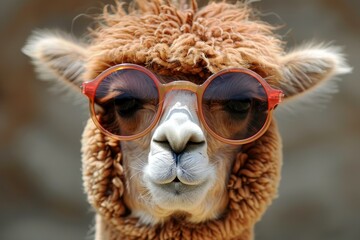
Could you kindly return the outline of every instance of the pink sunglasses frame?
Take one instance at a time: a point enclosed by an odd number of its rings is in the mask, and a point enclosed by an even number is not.
[[[93,80],[82,83],[81,87],[82,93],[88,97],[91,117],[95,125],[105,134],[115,139],[123,141],[130,141],[144,136],[150,132],[157,124],[163,113],[163,101],[167,92],[174,90],[183,90],[192,92],[197,95],[197,112],[200,119],[205,128],[212,136],[221,141],[228,144],[237,145],[245,144],[254,141],[267,131],[271,121],[272,112],[279,103],[281,102],[284,95],[282,91],[273,88],[258,74],[248,69],[242,68],[231,68],[222,70],[212,75],[202,84],[198,85],[188,81],[175,81],[165,84],[161,83],[154,73],[144,67],[134,64],[125,63],[116,65],[107,69],[100,74]],[[238,140],[233,140],[224,138],[215,133],[208,125],[205,120],[202,109],[202,97],[207,87],[213,79],[225,73],[229,73],[230,72],[235,72],[247,74],[255,78],[264,88],[268,98],[268,113],[266,121],[260,130],[254,135],[246,139]],[[146,129],[139,133],[129,136],[121,136],[113,134],[102,127],[98,120],[95,110],[95,97],[97,88],[102,81],[109,75],[117,71],[126,69],[131,69],[143,72],[152,79],[158,90],[159,102],[159,107],[153,121]]]

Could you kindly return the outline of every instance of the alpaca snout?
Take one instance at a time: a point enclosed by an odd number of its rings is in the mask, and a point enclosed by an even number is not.
[[[198,185],[204,182],[210,174],[209,169],[213,169],[210,165],[206,151],[206,144],[190,144],[182,153],[175,153],[167,143],[161,142],[153,142],[151,145],[151,150],[149,155],[148,164],[145,168],[145,172],[144,172],[146,179],[156,184],[168,184],[172,182],[178,182],[187,185]]]
[[[155,132],[153,137],[153,141],[164,143],[167,143],[171,148],[174,153],[179,154],[184,151],[188,144],[196,145],[200,145],[205,143],[205,137],[200,127],[189,119],[184,113],[174,113],[171,119],[168,120],[159,126]]]

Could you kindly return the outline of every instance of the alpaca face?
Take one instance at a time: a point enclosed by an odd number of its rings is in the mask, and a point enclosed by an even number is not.
[[[92,117],[95,123],[107,136],[124,141],[134,141],[141,138],[142,145],[123,143],[124,159],[130,186],[127,188],[135,194],[128,198],[133,213],[143,221],[150,223],[156,223],[174,215],[185,215],[191,221],[201,221],[218,216],[224,209],[226,202],[225,186],[229,169],[235,156],[237,147],[232,147],[218,142],[231,143],[237,145],[250,142],[259,137],[266,131],[273,108],[281,101],[282,92],[272,88],[257,74],[249,70],[237,68],[226,69],[210,76],[200,86],[188,80],[196,81],[194,76],[190,77],[163,76],[138,65],[130,64],[120,64],[106,70],[93,80],[82,85],[83,93],[90,98]],[[229,151],[209,150],[208,143],[212,143],[212,148],[222,146]],[[139,149],[150,154],[136,155]],[[146,197],[136,198],[139,193]]]
[[[122,143],[124,154],[125,164],[128,168],[130,194],[124,199],[129,199],[128,203],[132,208],[134,215],[140,218],[143,222],[152,223],[163,221],[170,216],[177,215],[187,216],[190,221],[197,222],[216,217],[223,211],[227,201],[226,188],[227,173],[231,167],[236,151],[236,147],[229,147],[229,145],[218,142],[208,135],[201,125],[196,111],[197,107],[196,94],[185,91],[171,91],[166,95],[164,112],[158,124],[152,133],[140,140]],[[143,147],[144,154],[139,155],[139,147]]]
[[[139,7],[127,14],[119,4],[110,11],[106,8],[99,26],[92,31],[91,40],[88,44],[81,43],[64,34],[44,32],[35,33],[23,50],[33,61],[41,78],[59,80],[65,86],[71,87],[79,93],[81,83],[93,79],[109,67],[122,63],[133,63],[148,67],[156,74],[169,76],[182,75],[203,78],[227,68],[247,68],[257,73],[272,86],[282,90],[285,94],[285,101],[294,98],[309,97],[304,93],[324,93],[324,84],[334,77],[351,71],[339,49],[322,45],[308,45],[286,53],[282,42],[273,31],[273,27],[257,19],[248,3],[228,4],[224,2],[210,4],[199,10],[194,1],[191,9],[180,0],[179,7],[168,1],[139,1]],[[163,221],[172,216],[181,216],[192,222],[200,222],[218,217],[226,210],[228,201],[227,185],[231,167],[236,155],[242,148],[220,142],[206,132],[197,114],[198,107],[195,94],[187,91],[178,90],[168,92],[164,98],[164,110],[159,121],[153,130],[140,138],[129,141],[112,141],[108,147],[103,143],[96,147],[106,147],[121,150],[124,173],[125,192],[117,177],[106,183],[112,187],[112,191],[105,191],[105,185],[95,187],[104,191],[104,195],[114,194],[114,199],[122,198],[131,212],[131,216],[138,217],[142,223],[154,224]],[[101,115],[109,120],[110,125],[123,134],[141,132],[146,126],[157,105],[149,102],[131,119],[115,115],[115,108],[107,108]],[[96,148],[89,147],[88,152],[82,156],[96,161],[92,166],[87,159],[83,159],[84,169],[93,171],[93,175],[85,175],[84,179],[95,177],[88,181],[97,181],[98,172],[103,173],[103,164],[108,167],[114,164],[123,172],[118,159],[110,159],[117,154],[108,153],[106,164],[94,158],[105,155],[105,151],[93,152]],[[226,136],[237,130],[247,124],[247,118],[241,124],[233,125],[227,123],[227,116],[218,114],[209,125]],[[112,212],[118,212],[121,207],[111,205],[105,197],[97,201],[92,201],[98,196],[92,187],[88,187],[89,200],[97,209],[110,208],[105,217],[119,217]],[[94,136],[86,136],[82,144],[89,144],[107,138],[99,131],[90,131]],[[97,104],[106,103],[108,98],[119,93],[120,86],[110,84],[106,89],[112,89],[110,94],[103,94]],[[277,182],[279,177],[264,176],[264,182]],[[249,189],[242,189],[239,181],[239,191],[250,194]],[[267,196],[268,203],[274,196]],[[260,213],[265,210],[261,206]]]
[[[195,113],[196,101],[194,94],[178,91],[172,92],[167,96],[165,113],[160,124],[156,129],[151,139],[150,151],[147,165],[144,172],[144,178],[146,186],[159,204],[168,208],[179,208],[179,210],[185,209],[192,203],[198,203],[202,199],[204,194],[214,180],[215,170],[211,165],[207,154],[207,147],[205,135],[199,124],[199,120]],[[190,202],[189,194],[193,198]]]

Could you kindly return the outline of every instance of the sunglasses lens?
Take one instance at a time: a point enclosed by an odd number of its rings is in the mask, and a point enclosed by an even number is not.
[[[266,91],[259,81],[254,77],[248,74],[239,72],[229,72],[218,76],[213,79],[206,88],[203,95],[202,104],[204,118],[209,128],[218,135],[229,140],[243,140],[252,137],[261,130],[267,120],[268,112],[268,101]]]
[[[131,136],[140,133],[150,126],[154,119],[158,110],[159,96],[157,87],[154,81],[145,73],[141,71],[133,69],[123,69],[112,73],[104,78],[97,87],[95,95],[95,104],[100,107],[99,122],[104,129],[113,134],[120,136]]]

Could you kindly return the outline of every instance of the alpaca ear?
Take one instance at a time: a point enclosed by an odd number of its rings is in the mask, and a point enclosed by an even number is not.
[[[44,80],[54,80],[59,82],[63,85],[71,88],[80,91],[80,86],[83,81],[82,76],[85,70],[86,50],[85,46],[66,34],[57,32],[47,32],[44,31],[40,32],[35,32],[29,39],[27,43],[21,51],[31,58],[33,63],[40,78]]]
[[[347,64],[341,52],[341,48],[318,46],[306,46],[292,51],[286,55],[282,57],[281,61],[283,78],[280,82],[280,87],[283,91],[286,99],[297,97],[309,92],[313,92],[316,94],[319,92],[333,92],[335,86],[324,84],[338,75],[345,74],[351,72],[351,68]]]

